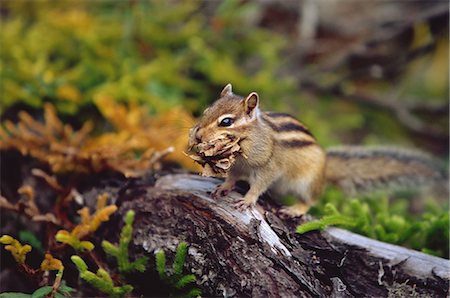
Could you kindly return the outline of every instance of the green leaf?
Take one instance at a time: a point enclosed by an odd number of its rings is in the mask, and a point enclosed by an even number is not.
[[[183,276],[175,283],[175,287],[178,289],[180,289],[182,288],[188,284],[196,281],[196,279],[195,275],[191,274]]]
[[[102,282],[102,284],[106,284],[104,281],[95,274],[93,272],[86,270],[87,271],[80,272],[80,277],[89,283],[94,285],[98,288],[100,288],[99,284],[97,283],[96,285],[96,282]],[[104,287],[110,287],[110,285],[109,284]]]
[[[135,214],[134,210],[128,210],[125,216],[125,223],[128,225],[132,225],[134,221]]]
[[[336,215],[340,214],[335,205],[331,204],[332,203],[327,203],[324,208],[324,213],[327,215]]]
[[[31,298],[42,298],[49,294],[51,291],[52,293],[52,287],[50,286],[45,286],[38,289],[32,293]]]
[[[166,280],[167,279],[166,268],[166,258],[165,253],[163,250],[159,250],[155,255],[156,269],[159,275],[162,280]]]
[[[63,280],[61,283],[61,284],[58,289],[58,291],[64,294],[69,294],[75,291],[75,289],[66,285],[65,281]]]
[[[374,228],[374,232],[376,233],[377,239],[379,239],[383,241],[385,241],[387,237],[387,234],[383,226],[379,224],[376,224]]]
[[[311,231],[318,230],[322,229],[322,223],[318,220],[314,220],[316,221],[312,221],[304,223],[298,226],[296,230],[297,233],[302,234],[306,233]]]
[[[59,298],[65,298],[70,297],[69,295],[65,295],[59,292],[55,292],[54,295],[54,297]]]
[[[28,230],[24,230],[19,232],[19,238],[22,244],[23,243],[27,243],[30,245],[36,250],[42,254],[44,253],[44,248],[43,250],[42,242],[38,239],[34,233]]]
[[[196,297],[201,296],[202,292],[201,290],[197,288],[194,288],[192,289],[188,292],[186,296],[189,297]]]
[[[31,294],[22,293],[18,292],[5,292],[0,294],[0,298],[30,298],[31,296]]]
[[[187,253],[188,246],[186,242],[180,242],[177,248],[177,249],[173,265],[174,274],[179,275],[182,273]]]
[[[74,254],[71,258],[72,262],[75,263],[76,266],[80,272],[85,272],[87,269],[88,268],[85,262],[79,256],[75,255]]]
[[[135,270],[142,272],[146,271],[146,266],[148,258],[145,256],[138,259],[131,263],[129,259],[128,247],[132,237],[132,233],[133,229],[132,226],[134,219],[135,214],[133,210],[129,210],[124,217],[125,224],[122,229],[120,235],[119,244],[117,245],[110,243],[109,241],[103,240],[101,244],[105,252],[106,253],[116,258],[119,270],[122,273],[126,273]]]
[[[99,268],[97,271],[97,276],[107,283],[113,285],[113,282],[111,277],[108,272],[104,269],[103,268]]]
[[[122,297],[126,295],[132,291],[134,290],[133,286],[129,285],[124,285],[120,287],[115,287],[108,293],[111,294],[117,297]]]
[[[437,251],[426,248],[422,248],[424,249],[421,249],[421,252],[431,255],[436,256],[440,256],[441,254]]]
[[[341,214],[338,214],[334,215],[324,216],[322,219],[309,222],[299,225],[296,230],[297,233],[302,234],[310,231],[317,230],[322,230],[331,225],[351,226],[350,227],[355,225],[355,220],[346,216],[340,215]]]
[[[94,249],[95,247],[93,243],[89,241],[82,241],[78,244],[80,245],[76,247],[77,250],[81,250],[81,251],[85,249],[86,250],[90,251]]]
[[[144,272],[146,270],[147,260],[148,262],[148,257],[144,256],[140,258],[139,258],[130,264],[132,268],[140,272]]]
[[[118,247],[109,242],[110,241],[103,240],[101,243],[101,245],[104,251],[109,255],[116,257],[119,255],[119,251]]]

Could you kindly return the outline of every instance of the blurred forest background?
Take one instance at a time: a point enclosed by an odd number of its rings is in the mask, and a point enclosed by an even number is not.
[[[339,144],[395,144],[420,148],[444,157],[448,155],[448,6],[446,1],[269,1],[230,1],[2,1],[1,102],[2,120],[15,119],[19,109],[36,113],[47,102],[52,103],[61,117],[77,128],[88,119],[96,122],[95,130],[99,133],[121,124],[111,114],[111,104],[143,107],[148,115],[160,115],[180,109],[188,115],[177,115],[183,122],[181,134],[185,137],[192,120],[191,115],[197,116],[210,103],[216,99],[222,87],[230,81],[239,94],[259,91],[264,108],[291,112],[308,124],[324,146]]]
[[[441,159],[445,169],[448,164],[449,138],[449,14],[447,1],[379,1],[317,0],[281,1],[270,0],[180,1],[13,1],[1,0],[0,58],[1,170],[2,209],[20,213],[14,205],[30,193],[20,188],[28,184],[33,185],[36,202],[42,213],[51,211],[60,193],[43,191],[42,180],[82,192],[87,186],[82,177],[94,173],[116,172],[128,177],[140,176],[152,169],[199,169],[183,153],[186,149],[188,131],[205,107],[215,100],[225,84],[232,83],[235,92],[244,95],[254,91],[259,93],[263,109],[289,112],[307,124],[324,147],[343,144],[390,145],[421,149]],[[431,200],[419,208],[411,207],[408,193],[393,199],[367,198],[366,205],[350,206],[341,195],[330,189],[313,214],[323,215],[322,207],[331,201],[340,211],[350,215],[358,211],[372,217],[360,231],[373,237],[448,257],[448,203]],[[27,230],[29,225],[8,213],[2,220],[2,232],[17,236],[18,230]],[[42,238],[43,230],[36,228],[32,233]]]

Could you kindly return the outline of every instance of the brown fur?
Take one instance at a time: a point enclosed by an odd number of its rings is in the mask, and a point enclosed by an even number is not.
[[[232,114],[237,113],[242,116],[243,110],[242,97],[234,95],[229,95],[219,99],[210,106],[204,114],[197,125],[202,128],[206,127],[211,124],[216,122],[219,117],[224,114]]]
[[[223,96],[207,109],[192,133],[191,139],[204,142],[215,138],[222,134],[230,134],[240,138],[240,144],[243,155],[238,158],[228,174],[226,181],[218,189],[214,194],[226,193],[232,188],[237,180],[247,180],[250,185],[250,189],[239,204],[244,207],[254,204],[262,193],[268,190],[279,195],[291,194],[297,197],[303,204],[302,210],[306,210],[319,195],[322,188],[325,163],[325,154],[307,128],[301,123],[291,116],[277,113],[265,113],[259,110],[257,94],[251,93],[247,98],[249,105],[245,98],[232,94],[231,89],[225,90],[228,86],[222,91]],[[234,127],[220,127],[217,119],[226,114],[234,115],[235,123]]]
[[[305,213],[321,193],[323,186],[326,182],[337,185],[350,193],[356,191],[394,184],[414,185],[433,180],[445,180],[446,176],[437,170],[428,157],[418,153],[398,149],[346,147],[324,151],[317,143],[312,133],[300,122],[288,114],[272,112],[261,112],[258,107],[258,95],[254,92],[245,98],[233,94],[230,83],[223,90],[219,99],[205,111],[203,116],[190,133],[190,143],[196,143],[212,140],[223,134],[233,135],[240,138],[240,144],[243,155],[238,157],[229,172],[225,181],[213,194],[217,197],[228,193],[239,179],[249,181],[250,188],[246,195],[237,205],[241,207],[247,207],[254,204],[262,193],[268,190],[277,195],[291,194],[299,199],[298,203],[286,211],[291,214]],[[219,127],[219,118],[227,114],[233,115],[235,122],[232,127]]]
[[[346,146],[344,147],[329,149],[327,153],[326,180],[331,184],[338,186],[346,192],[352,194],[370,191],[380,188],[399,188],[425,186],[434,184],[437,186],[447,183],[448,178],[446,174],[432,158],[420,152],[392,147],[372,147]]]

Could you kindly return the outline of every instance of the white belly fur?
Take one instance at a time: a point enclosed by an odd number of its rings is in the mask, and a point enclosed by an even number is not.
[[[311,176],[307,176],[300,179],[293,180],[283,177],[273,183],[270,188],[270,191],[273,195],[278,196],[292,195],[303,202],[307,202],[311,201],[311,185],[312,181]]]

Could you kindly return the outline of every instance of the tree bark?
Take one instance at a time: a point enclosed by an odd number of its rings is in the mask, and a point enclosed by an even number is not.
[[[241,212],[234,208],[233,203],[241,194],[234,192],[219,201],[211,199],[209,194],[221,180],[186,174],[160,176],[154,186],[134,186],[123,192],[120,198],[120,211],[123,215],[127,210],[132,209],[136,212],[133,241],[134,249],[148,254],[160,249],[174,252],[179,241],[186,241],[189,245],[186,267],[197,276],[198,284],[205,296],[240,297],[244,296],[265,297],[442,297],[448,296],[450,265],[448,260],[423,254],[412,250],[377,241],[337,228],[331,228],[322,232],[317,231],[301,235],[295,233],[295,228],[302,220],[279,217],[277,209],[269,200],[260,199],[257,207]]]

